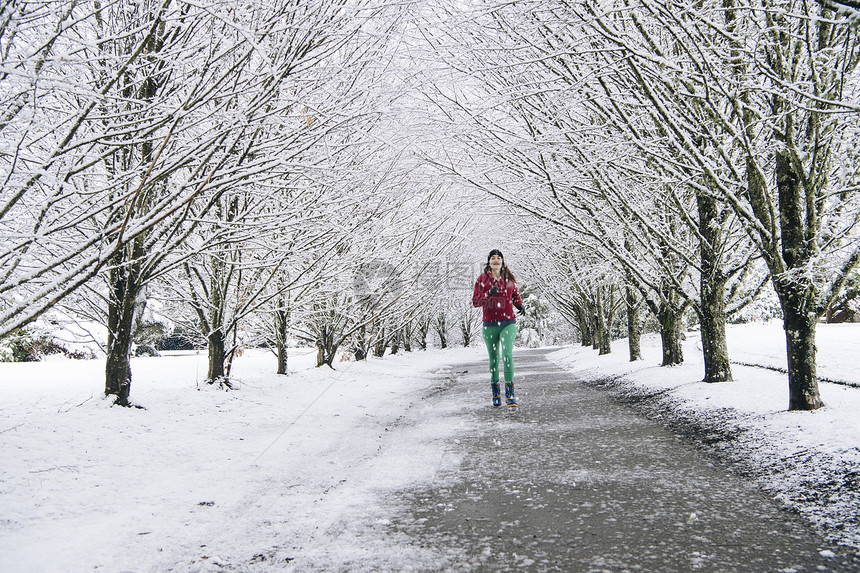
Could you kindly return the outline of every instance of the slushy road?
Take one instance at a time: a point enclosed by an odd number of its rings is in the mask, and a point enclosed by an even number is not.
[[[515,411],[491,408],[486,361],[454,367],[451,380],[433,400],[464,400],[487,405],[462,412],[461,416],[477,416],[466,425],[470,429],[450,446],[463,462],[436,484],[399,493],[402,510],[389,525],[413,544],[440,552],[449,557],[438,568],[445,571],[682,572],[757,572],[860,571],[856,555],[830,546],[810,528],[750,483],[657,423],[612,400],[609,394],[581,383],[545,358],[545,351],[517,350],[515,356],[520,407]]]

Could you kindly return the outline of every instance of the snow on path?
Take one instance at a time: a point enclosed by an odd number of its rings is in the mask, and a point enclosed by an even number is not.
[[[629,363],[626,338],[613,342],[611,354],[601,356],[590,348],[572,347],[562,349],[549,356],[582,380],[616,379],[617,392],[646,399],[656,415],[732,437],[714,444],[723,456],[735,460],[744,470],[758,477],[760,485],[815,524],[833,541],[860,548],[860,490],[856,477],[860,470],[860,388],[825,382],[819,384],[825,407],[812,412],[789,412],[787,375],[765,368],[784,368],[786,363],[784,332],[781,323],[730,325],[728,331],[729,355],[732,360],[767,367],[761,368],[732,365],[734,381],[714,384],[701,382],[704,372],[699,333],[689,332],[684,343],[685,364],[673,367],[660,367],[661,347],[658,335],[649,335],[643,338],[642,348],[644,360]],[[822,325],[817,328],[818,371],[821,376],[860,385],[860,324]]]

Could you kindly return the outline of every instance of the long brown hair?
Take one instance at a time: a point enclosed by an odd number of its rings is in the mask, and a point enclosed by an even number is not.
[[[507,281],[516,282],[516,280],[513,274],[506,265],[503,261],[500,273],[502,278]],[[490,265],[488,261],[484,268],[484,273],[490,272]]]

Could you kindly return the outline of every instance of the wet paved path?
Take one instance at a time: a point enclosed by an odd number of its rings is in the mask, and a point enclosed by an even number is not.
[[[429,489],[404,492],[399,495],[406,508],[390,525],[413,543],[449,556],[439,570],[490,571],[649,571],[660,572],[685,571],[858,571],[856,556],[841,554],[745,480],[734,475],[657,424],[616,403],[607,394],[574,381],[570,375],[545,359],[543,351],[515,351],[520,408],[515,411],[491,409],[485,363],[462,365],[456,381],[440,393],[439,400],[466,400],[487,405],[462,414],[478,418],[452,448],[464,460],[456,471]]]

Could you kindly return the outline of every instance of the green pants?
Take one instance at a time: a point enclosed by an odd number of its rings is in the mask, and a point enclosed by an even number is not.
[[[505,382],[513,382],[514,371],[513,356],[513,347],[516,334],[516,323],[503,326],[483,326],[483,337],[486,344],[489,356],[489,367],[491,375],[491,382],[495,383],[499,382],[499,358],[501,357],[503,363],[504,377]]]

